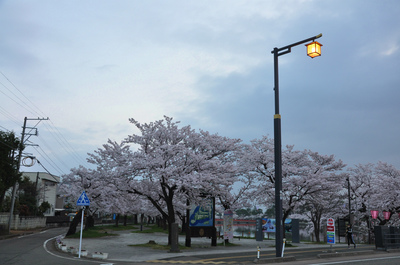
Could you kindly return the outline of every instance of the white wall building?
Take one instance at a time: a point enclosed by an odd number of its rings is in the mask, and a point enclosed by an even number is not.
[[[27,177],[34,183],[36,183],[37,191],[38,192],[37,197],[37,202],[39,207],[43,201],[44,202],[47,201],[51,206],[51,208],[47,210],[44,214],[46,216],[55,216],[56,201],[57,197],[56,191],[57,193],[57,186],[60,181],[60,177],[44,172],[22,172],[22,178]]]

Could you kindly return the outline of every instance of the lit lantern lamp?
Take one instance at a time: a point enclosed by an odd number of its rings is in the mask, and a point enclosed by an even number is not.
[[[323,46],[323,45],[316,41],[313,42],[305,45],[307,48],[307,55],[311,57],[312,58],[319,56],[321,56],[321,46]]]
[[[390,218],[391,213],[386,211],[383,211],[384,218],[385,220],[389,220]]]
[[[372,219],[377,219],[379,212],[380,211],[374,210],[369,211],[371,212]]]

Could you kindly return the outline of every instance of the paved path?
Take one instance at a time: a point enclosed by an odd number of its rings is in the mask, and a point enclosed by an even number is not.
[[[166,250],[157,250],[147,247],[131,246],[133,245],[144,244],[153,241],[160,245],[167,245],[168,236],[164,233],[130,233],[135,230],[125,230],[123,231],[109,231],[120,235],[114,236],[98,238],[84,238],[82,241],[82,248],[88,251],[88,257],[97,252],[108,253],[108,257],[102,264],[124,262],[140,264],[159,263],[161,259],[167,259],[186,260],[190,256],[212,254],[254,252],[254,258],[257,254],[257,248],[260,247],[262,253],[271,253],[273,258],[275,251],[274,244],[275,240],[266,240],[258,242],[254,239],[234,239],[233,243],[237,245],[228,247],[220,245],[224,240],[218,239],[218,247],[211,247],[211,239],[205,238],[192,238],[192,248],[183,249],[178,253],[170,253]],[[292,243],[298,249],[324,248],[327,250],[322,252],[326,253],[330,250],[337,248],[344,248],[345,244],[326,245],[302,243]],[[68,247],[73,247],[79,250],[79,239],[65,238],[63,237],[66,233],[68,229],[60,229],[60,235],[57,237]],[[180,236],[179,241],[180,245],[185,246],[185,236]],[[295,265],[298,261],[293,262]]]
[[[131,246],[133,245],[144,244],[153,241],[158,244],[163,245],[167,245],[168,236],[164,233],[131,233],[132,229],[118,232],[112,231],[120,236],[105,237],[93,239],[82,239],[82,249],[86,249],[89,253],[100,252],[108,253],[108,261],[120,261],[143,262],[169,258],[190,256],[195,255],[219,253],[245,252],[254,251],[255,258],[257,254],[257,248],[260,247],[262,252],[275,252],[274,244],[275,240],[266,240],[258,242],[254,239],[234,239],[233,243],[237,245],[228,247],[220,245],[224,240],[218,239],[218,247],[211,247],[211,239],[205,238],[192,238],[192,247],[188,249],[184,249],[177,253],[170,253],[165,250],[156,250],[146,247]],[[65,238],[61,240],[68,246],[72,246],[79,250],[79,239]],[[299,249],[321,247],[321,245],[303,243],[292,243]],[[179,236],[179,244],[185,246],[185,236]],[[343,247],[343,244],[337,244],[332,247]],[[331,247],[327,245],[322,245],[328,250]]]

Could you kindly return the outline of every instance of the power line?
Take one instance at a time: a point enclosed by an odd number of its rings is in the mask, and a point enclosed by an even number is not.
[[[20,124],[17,118],[7,111],[7,110],[0,106],[0,112],[4,114],[3,115],[7,117],[8,118],[14,122],[12,123],[14,123],[19,126]]]
[[[85,160],[81,157],[79,155],[73,148],[69,143],[67,140],[61,133],[51,120],[49,120],[51,124],[52,125],[48,125],[46,122],[45,126],[48,126],[48,130],[49,129],[53,128],[55,133],[51,133],[54,138],[64,150],[70,153],[75,161],[75,162],[82,163],[83,160],[85,163]]]
[[[58,172],[59,175],[63,175],[64,174],[62,169],[57,166],[54,162],[40,147],[36,148],[34,147],[37,152],[41,155],[41,159],[42,157],[54,170]]]
[[[20,107],[24,109],[30,113],[34,115],[41,116],[45,116],[41,110],[26,96],[24,94],[1,70],[0,75],[4,77],[12,87],[12,88],[7,87],[4,83],[0,82],[0,85],[6,89],[10,94],[10,96],[4,92],[0,90],[0,92]],[[69,142],[58,129],[52,121],[49,123],[44,123],[47,132],[54,138],[56,142],[61,148],[63,150],[70,155],[75,162],[80,165],[88,163],[81,157],[71,145]],[[37,139],[43,143],[46,147],[54,155],[52,155],[59,163],[68,168],[64,161],[59,158],[50,146],[52,145],[48,143],[47,138],[39,137]],[[47,156],[46,162],[54,165],[52,167],[58,171],[62,171],[54,161],[49,156],[44,149],[40,149],[40,151],[36,148],[35,150],[42,153],[43,156]],[[3,114],[7,118],[16,124],[19,125],[18,119],[16,118],[5,109],[2,107],[0,107],[0,114]],[[11,89],[15,89],[18,93],[14,93]],[[2,126],[5,130],[9,131],[9,130]]]
[[[46,116],[29,98],[25,96],[11,80],[1,71],[0,70],[0,74],[16,89],[31,105],[29,105],[27,104],[16,95],[7,87],[2,84],[6,89],[10,91],[10,93],[11,93],[28,107],[32,109],[31,110],[34,112],[32,114],[38,115],[36,114],[40,114],[37,116]],[[38,112],[37,112],[30,106],[31,106],[35,107]]]
[[[2,91],[0,90],[1,93],[21,107],[28,111],[30,113],[36,116],[38,115],[34,113],[36,112],[31,108],[32,109],[28,109],[30,108],[26,103],[13,93],[12,94],[18,99],[22,102],[22,104]],[[2,83],[0,81],[0,84],[4,87],[9,91],[10,91],[10,89]]]

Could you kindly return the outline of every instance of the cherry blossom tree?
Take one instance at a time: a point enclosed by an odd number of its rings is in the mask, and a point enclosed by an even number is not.
[[[394,166],[384,162],[378,162],[375,167],[375,171],[377,182],[377,188],[375,189],[374,200],[370,204],[374,206],[378,209],[390,212],[389,220],[392,220],[392,226],[394,222],[391,217],[396,216],[396,220],[398,225],[398,218],[397,214],[400,210],[400,170],[396,169]]]
[[[142,124],[131,118],[130,122],[136,126],[140,133],[129,135],[127,139],[120,144],[110,141],[91,155],[90,162],[97,165],[96,177],[107,183],[112,183],[113,187],[119,192],[138,195],[150,202],[167,221],[169,227],[176,221],[177,205],[183,205],[188,199],[195,203],[203,192],[211,196],[229,197],[230,188],[235,182],[237,178],[234,152],[239,148],[241,140],[224,137],[204,131],[195,132],[190,126],[179,127],[179,122],[173,122],[172,118],[165,116],[163,120]],[[131,146],[136,147],[136,151],[131,150]],[[169,244],[172,236],[169,233]]]
[[[346,209],[343,207],[346,196],[339,182],[335,183],[332,183],[333,185],[326,186],[325,189],[315,193],[310,194],[305,197],[305,201],[304,206],[298,208],[296,212],[290,217],[310,221],[310,230],[314,235],[318,243],[320,241],[320,237],[322,225],[322,221],[328,218],[332,217],[336,219],[342,217]],[[345,179],[345,175],[343,175],[342,179]]]
[[[390,212],[390,216],[389,220],[385,220],[382,216],[378,216],[379,225],[385,225],[392,217],[396,213],[400,210],[399,196],[400,180],[400,171],[390,164],[382,162],[379,162],[375,165],[371,163],[365,164],[359,164],[349,169],[349,177],[351,185],[351,195],[357,219],[366,222],[369,228],[370,210],[386,211]],[[392,224],[396,222],[392,220]]]
[[[131,213],[138,213],[141,208],[141,202],[139,197],[132,194],[116,192],[115,186],[110,182],[106,182],[99,177],[99,173],[95,170],[91,170],[81,166],[78,168],[71,169],[71,173],[63,176],[61,184],[59,187],[59,194],[65,197],[70,197],[73,201],[77,199],[84,190],[90,200],[90,207],[86,207],[86,210],[89,214],[87,219],[86,228],[88,228],[94,225],[93,215],[97,212],[123,214],[125,215]],[[76,225],[80,219],[80,213],[76,215],[77,221],[71,223],[70,230],[67,235],[75,233]]]
[[[348,176],[348,180],[350,183],[350,188],[351,210],[354,216],[354,220],[359,224],[358,226],[362,233],[367,232],[361,228],[365,227],[367,231],[371,229],[369,211],[376,206],[372,199],[371,201],[371,197],[377,197],[373,195],[378,188],[377,184],[377,180],[375,172],[375,167],[371,162],[366,164],[359,164],[352,167],[348,168],[347,172]]]
[[[304,209],[306,203],[318,194],[322,193],[334,186],[337,187],[337,183],[341,179],[340,174],[338,174],[345,166],[341,160],[336,161],[333,155],[329,156],[324,155],[308,150],[300,151],[294,150],[294,146],[286,146],[286,149],[282,150],[282,194],[281,192],[283,215],[283,223],[289,215],[297,210]],[[259,202],[263,202],[265,206],[273,204],[275,195],[274,147],[272,139],[265,136],[260,140],[253,140],[252,145],[253,149],[249,154],[248,162],[250,166],[251,170],[248,174],[256,174],[259,186],[254,187],[252,194],[257,196]]]

